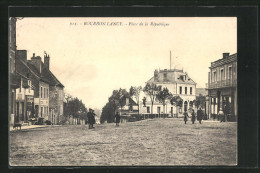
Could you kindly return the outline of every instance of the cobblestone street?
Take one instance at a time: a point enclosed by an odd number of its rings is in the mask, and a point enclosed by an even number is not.
[[[118,127],[113,124],[107,124],[95,125],[95,129],[88,129],[88,125],[48,126],[44,128],[40,128],[17,131],[10,132],[10,166],[86,166],[99,165],[97,166],[124,165],[165,165],[169,166],[188,165],[236,165],[237,143],[237,123],[231,123],[209,122],[203,121],[201,125],[196,121],[193,126],[189,120],[185,126],[183,119],[152,119],[122,124]]]

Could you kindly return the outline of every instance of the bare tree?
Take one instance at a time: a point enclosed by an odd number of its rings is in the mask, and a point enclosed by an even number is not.
[[[141,93],[142,87],[141,86],[135,87],[131,86],[129,94],[130,94],[130,97],[135,97],[138,105],[138,114],[140,114],[139,107],[140,91]]]
[[[161,86],[157,86],[156,84],[152,83],[147,83],[145,87],[144,86],[143,91],[150,97],[151,105],[151,112],[153,115],[153,106],[156,96],[161,89]]]
[[[172,98],[172,96],[171,92],[169,92],[168,88],[163,88],[163,90],[159,91],[156,96],[156,98],[157,98],[159,102],[163,104],[163,112],[165,115],[165,108],[166,102],[167,100]]]

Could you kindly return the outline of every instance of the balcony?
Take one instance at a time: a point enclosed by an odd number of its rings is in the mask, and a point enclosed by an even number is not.
[[[237,80],[236,80],[226,79],[228,80],[224,80],[208,83],[210,84],[206,83],[206,88],[209,89],[221,88],[232,87],[236,87],[237,85]]]

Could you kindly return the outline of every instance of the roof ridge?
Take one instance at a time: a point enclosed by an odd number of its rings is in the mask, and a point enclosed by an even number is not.
[[[18,60],[30,70],[31,72],[32,73],[38,78],[40,79],[41,77],[40,78],[37,74],[36,75],[34,71],[33,73],[33,71],[26,63],[19,59],[16,60]],[[17,72],[17,71],[16,70],[16,72]]]

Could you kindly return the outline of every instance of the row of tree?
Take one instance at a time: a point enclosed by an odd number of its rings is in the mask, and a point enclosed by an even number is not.
[[[151,83],[147,83],[143,90],[150,98],[151,104],[151,112],[153,115],[153,107],[155,99],[160,103],[164,104],[163,105],[163,113],[165,113],[165,106],[168,100],[172,105],[176,106],[180,106],[183,104],[183,100],[181,97],[177,95],[173,96],[173,94],[167,89],[169,88],[163,88],[160,86],[155,85],[157,84]],[[203,107],[206,101],[206,97],[201,95],[197,96],[195,100],[193,100],[193,102],[198,109],[199,106]],[[143,99],[144,105],[146,101],[146,98]]]
[[[82,118],[86,120],[87,120],[87,109],[84,103],[76,97],[75,98],[68,94],[65,94],[64,109],[64,116],[70,118],[72,116],[74,118]]]
[[[136,101],[138,105],[138,115],[139,113],[139,103],[140,93],[142,89],[142,87],[141,86],[135,87],[131,86],[130,90],[129,88],[129,92],[125,89],[119,88],[121,89],[115,90],[113,91],[111,96],[109,97],[108,101],[104,107],[102,108],[101,119],[100,118],[101,123],[105,121],[106,121],[109,123],[114,122],[114,116],[117,110],[120,109],[122,110],[123,107],[125,102],[125,98],[132,97],[130,98],[135,98]]]
[[[124,97],[128,97],[135,98],[136,101],[138,105],[138,114],[140,113],[139,109],[140,105],[139,104],[141,90],[142,91],[148,96],[151,103],[151,114],[153,114],[153,107],[154,103],[156,100],[161,103],[163,104],[163,111],[165,114],[165,106],[168,100],[172,105],[179,106],[181,106],[183,99],[179,96],[178,95],[174,96],[173,95],[168,89],[169,88],[163,88],[160,86],[153,83],[147,83],[143,89],[141,86],[136,87],[132,86],[130,88],[128,93],[126,89],[122,89],[114,90],[109,98],[107,103],[106,104],[102,109],[101,118],[101,123],[105,121],[109,123],[114,122],[114,118],[115,112],[119,109],[123,110],[121,109],[124,105]],[[198,109],[199,106],[204,106],[206,100],[205,96],[201,95],[195,98],[197,99],[193,101],[195,105]],[[147,100],[144,96],[143,101],[144,107],[145,105]]]

